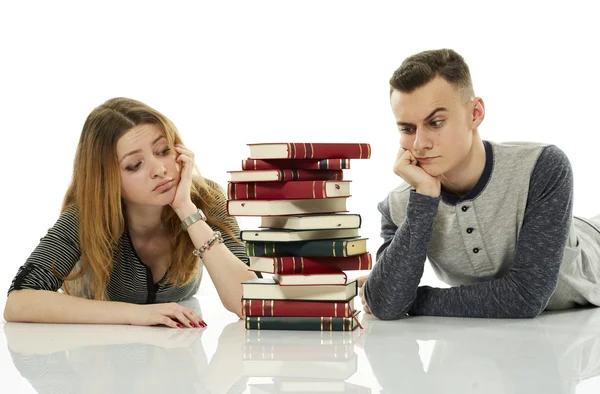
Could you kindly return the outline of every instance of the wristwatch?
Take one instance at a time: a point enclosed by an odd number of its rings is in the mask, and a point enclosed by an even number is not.
[[[181,223],[181,227],[183,231],[187,231],[188,227],[189,227],[193,224],[199,220],[206,221],[207,218],[201,209],[198,209],[198,211],[188,217]]]

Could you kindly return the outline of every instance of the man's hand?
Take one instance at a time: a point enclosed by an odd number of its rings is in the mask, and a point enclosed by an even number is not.
[[[359,296],[360,296],[363,308],[363,311],[370,314],[371,312],[368,306],[364,297],[364,283],[365,285],[367,278],[368,280],[368,275],[363,275],[365,276],[358,277],[357,280],[359,288]]]
[[[433,177],[422,168],[412,152],[401,147],[400,146],[397,156],[393,171],[397,175],[399,176],[416,189],[417,193],[431,196],[436,198],[440,196],[441,192],[441,184],[440,177]]]

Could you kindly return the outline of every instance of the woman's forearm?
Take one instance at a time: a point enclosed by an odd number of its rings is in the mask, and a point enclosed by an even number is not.
[[[129,318],[131,309],[136,305],[120,302],[91,300],[51,291],[44,290],[23,289],[12,291],[9,295],[4,312],[5,321],[20,322],[53,323],[116,324],[130,324]]]

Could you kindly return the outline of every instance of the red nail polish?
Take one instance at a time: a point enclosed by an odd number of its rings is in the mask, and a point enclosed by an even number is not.
[[[190,323],[191,328],[192,327],[196,327],[195,323],[191,322]]]
[[[178,328],[182,328],[182,325],[181,324],[177,324],[177,325]]]

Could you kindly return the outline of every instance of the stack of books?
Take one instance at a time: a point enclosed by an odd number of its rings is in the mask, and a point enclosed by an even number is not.
[[[350,159],[369,159],[371,145],[364,143],[270,143],[265,144],[250,144],[250,157],[242,162],[242,171],[229,171],[227,211],[230,216],[256,216],[261,218],[260,230],[242,230],[241,237],[245,242],[251,270],[271,274],[270,278],[259,278],[243,283],[243,296],[242,303],[247,329],[268,330],[297,330],[352,331],[359,326],[356,316],[359,312],[353,305],[358,292],[357,280],[349,280],[345,272],[351,270],[371,270],[373,258],[367,249],[367,239],[359,236],[361,221],[360,214],[347,212],[347,200],[350,196],[350,180],[344,180],[344,169],[350,169]]]

